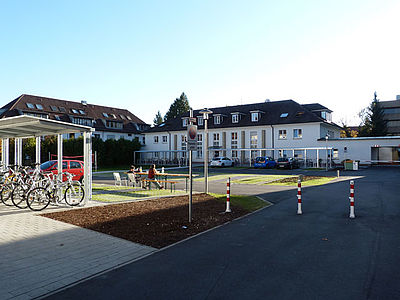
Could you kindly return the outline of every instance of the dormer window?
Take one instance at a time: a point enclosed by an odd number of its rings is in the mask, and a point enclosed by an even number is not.
[[[239,121],[239,114],[232,114],[232,123],[238,123]]]
[[[66,111],[65,107],[59,107],[59,111],[62,112],[66,112]]]
[[[57,106],[50,105],[51,110],[54,111],[58,111],[58,110]]]
[[[121,114],[120,117],[121,119],[125,119],[125,116]]]
[[[71,109],[72,112],[76,114],[80,114],[79,113],[76,109]]]
[[[182,122],[183,127],[187,127],[188,125],[188,118],[185,118],[182,120],[183,124]]]
[[[115,119],[117,118],[115,114],[111,114],[111,117]]]
[[[130,116],[126,116],[126,117],[128,120],[132,120]]]
[[[203,117],[202,116],[198,116],[197,119],[199,127],[200,126],[204,125],[203,124]]]
[[[110,116],[106,113],[104,112],[103,112],[102,115],[107,118]]]
[[[40,110],[43,110],[43,106],[40,104],[36,104],[36,108]]]
[[[214,124],[217,125],[221,123],[221,115],[214,115]]]
[[[26,106],[31,109],[34,109],[36,107],[31,103],[26,103]]]
[[[83,115],[85,115],[85,112],[83,110],[79,110],[79,113]]]
[[[252,112],[251,115],[251,121],[254,122],[258,122],[259,118],[259,112]]]
[[[280,116],[280,118],[286,118],[288,115],[288,113],[282,113]]]

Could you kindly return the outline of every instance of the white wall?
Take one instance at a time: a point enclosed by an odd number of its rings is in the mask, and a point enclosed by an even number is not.
[[[371,148],[376,145],[381,146],[385,146],[400,147],[400,137],[387,137],[367,138],[346,138],[334,140],[328,140],[327,144],[329,148],[330,147],[338,149],[339,158],[334,161],[340,162],[345,159],[358,160],[362,163],[370,163],[371,159]],[[320,147],[324,147],[327,141],[319,141]],[[347,149],[347,153],[345,153],[345,146]]]

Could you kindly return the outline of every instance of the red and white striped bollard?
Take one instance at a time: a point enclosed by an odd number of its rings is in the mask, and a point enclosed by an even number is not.
[[[298,201],[298,208],[297,213],[298,215],[302,214],[302,210],[301,203],[302,205],[301,196],[301,181],[299,178],[298,183],[297,195]]]
[[[226,208],[225,213],[227,213],[231,212],[230,205],[230,176],[227,181],[227,197]]]
[[[350,198],[349,196],[350,202],[350,216],[348,217],[352,218],[355,218],[354,205],[354,181],[350,181]]]

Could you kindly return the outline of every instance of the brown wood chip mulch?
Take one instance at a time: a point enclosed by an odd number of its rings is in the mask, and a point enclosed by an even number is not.
[[[161,248],[169,245],[206,230],[225,223],[248,213],[248,211],[236,206],[231,205],[232,213],[224,213],[226,204],[209,195],[203,194],[194,194],[192,201],[192,223],[188,223],[188,195],[162,198],[142,201],[77,209],[53,213],[47,213],[42,215],[46,217],[103,233],[145,245],[157,248]]]

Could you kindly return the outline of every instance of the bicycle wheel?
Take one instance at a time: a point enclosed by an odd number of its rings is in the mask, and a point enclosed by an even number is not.
[[[0,195],[1,201],[7,206],[13,206],[13,204],[11,199],[11,195],[14,187],[11,183],[6,183],[1,190]]]
[[[19,184],[20,185],[15,186],[11,194],[11,199],[13,204],[17,207],[21,209],[23,209],[27,208],[27,204],[25,196],[26,193],[25,188],[23,185]]]
[[[64,198],[67,204],[71,206],[75,206],[80,204],[84,198],[84,190],[82,186],[78,183],[73,183],[65,190],[64,197]]]
[[[30,209],[34,211],[40,211],[44,209],[48,206],[50,202],[50,198],[48,194],[47,190],[41,187],[39,187],[32,190],[27,194],[26,199],[27,204]]]

